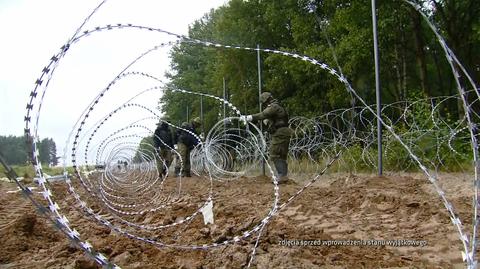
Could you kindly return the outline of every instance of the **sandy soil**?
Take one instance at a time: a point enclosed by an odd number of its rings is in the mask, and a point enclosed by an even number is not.
[[[456,268],[465,268],[461,255],[462,245],[446,211],[434,189],[424,177],[416,174],[379,177],[368,175],[350,175],[334,174],[322,177],[271,220],[260,238],[252,268]],[[74,228],[97,249],[123,268],[242,268],[248,264],[256,236],[240,242],[206,250],[185,250],[173,248],[160,248],[144,242],[128,238],[85,217],[76,207],[76,202],[68,193],[64,183],[56,182],[52,186],[56,200]],[[128,232],[167,243],[184,245],[207,244],[233,238],[252,228],[267,215],[274,200],[273,186],[267,178],[258,177],[240,179],[228,182],[213,182],[213,191],[215,224],[205,225],[201,214],[185,224],[156,231],[148,231],[123,224],[78,187],[81,195],[95,211]],[[98,268],[82,252],[73,247],[65,237],[35,211],[32,205],[20,192],[6,193],[16,189],[15,183],[0,182],[0,237],[2,241],[0,249],[0,268]],[[182,180],[180,199],[161,210],[123,218],[140,225],[163,225],[177,222],[196,211],[209,194],[209,181],[197,177]],[[466,175],[458,174],[446,174],[441,177],[440,182],[468,230],[471,222],[471,183]],[[163,192],[171,195],[146,194],[155,197],[156,206],[178,193],[178,182],[171,177],[163,186]],[[280,204],[301,188],[303,181],[296,184],[280,185]],[[399,241],[403,246],[383,245],[381,240],[416,240],[411,242]],[[309,240],[309,246],[290,245],[299,240]],[[134,213],[138,208],[123,209]],[[334,246],[340,242],[351,245]],[[154,204],[142,205],[147,208]]]

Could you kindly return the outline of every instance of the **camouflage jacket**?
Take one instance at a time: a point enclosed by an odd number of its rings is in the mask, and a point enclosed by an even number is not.
[[[288,127],[289,116],[285,108],[282,106],[275,100],[268,105],[262,112],[252,115],[252,121],[256,121],[263,120],[268,130],[272,135],[277,129],[284,127]]]

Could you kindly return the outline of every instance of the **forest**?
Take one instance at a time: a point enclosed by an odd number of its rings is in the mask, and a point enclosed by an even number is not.
[[[27,145],[25,137],[21,136],[0,136],[0,152],[5,160],[9,165],[25,165],[30,159],[27,152]],[[38,145],[39,155],[40,162],[44,165],[49,165],[56,166],[58,163],[58,159],[56,149],[56,145],[52,138],[45,138],[40,141]]]
[[[371,8],[370,1],[350,0],[249,0],[230,0],[225,5],[211,11],[190,25],[189,38],[245,47],[275,49],[309,56],[342,72],[355,90],[370,105],[375,104],[375,80]],[[411,5],[399,0],[377,1],[378,39],[382,105],[413,99],[453,95],[458,93],[453,74],[435,34],[429,29],[424,19]],[[223,97],[224,83],[228,100],[245,114],[258,113],[258,76],[256,51],[207,47],[193,43],[183,42],[170,49],[171,71],[166,75],[170,80],[168,88],[205,93]],[[291,116],[317,116],[335,109],[351,107],[358,104],[345,89],[345,85],[318,67],[290,57],[262,52],[260,56],[262,91],[269,91],[286,106]],[[476,82],[480,76],[480,0],[417,0],[429,18],[437,27],[449,46]],[[203,102],[204,126],[206,131],[223,116],[221,106],[209,99],[201,100],[199,96],[182,94],[167,89],[159,101],[159,106],[174,124],[179,124],[201,114],[200,102]],[[452,120],[458,119],[464,113],[460,102],[449,102],[441,112]],[[471,91],[464,77],[459,81]]]

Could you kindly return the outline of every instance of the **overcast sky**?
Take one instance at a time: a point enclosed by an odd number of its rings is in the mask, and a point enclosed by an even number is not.
[[[0,0],[0,66],[0,135],[23,135],[25,109],[29,95],[44,66],[48,64],[50,59],[73,34],[87,16],[101,2],[97,0],[66,1],[68,0]],[[97,94],[124,68],[143,52],[163,42],[175,40],[170,36],[144,31],[124,29],[93,34],[74,44],[60,63],[47,90],[41,112],[38,134],[40,138],[52,137],[57,145],[57,153],[61,153],[69,133],[84,110]],[[187,34],[189,25],[212,9],[224,4],[227,0],[111,0],[106,2],[82,29],[86,30],[109,24],[129,23],[158,28],[181,34]],[[147,79],[137,78],[119,82],[103,99],[94,112],[89,128],[104,115],[142,91],[159,84]],[[165,47],[152,53],[127,70],[140,71],[162,78],[169,65],[168,52],[171,47]],[[103,129],[111,132],[149,114],[129,109],[112,121]],[[150,91],[134,101],[151,108],[155,107],[161,92],[157,91]]]

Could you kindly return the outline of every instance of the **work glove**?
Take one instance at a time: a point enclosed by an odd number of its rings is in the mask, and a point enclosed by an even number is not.
[[[253,118],[252,115],[244,115],[240,116],[240,121],[244,123],[246,126],[247,122],[251,122]]]

